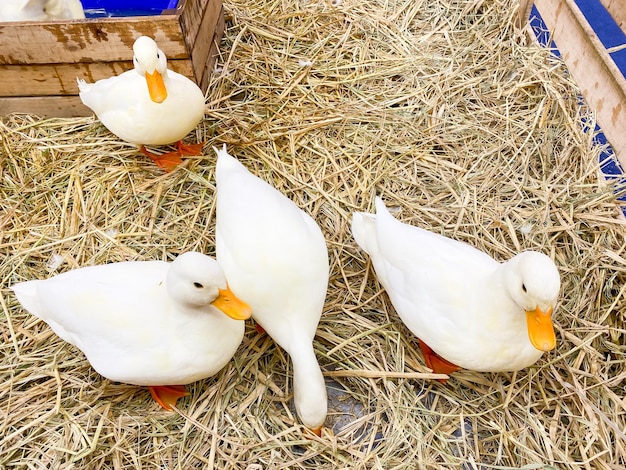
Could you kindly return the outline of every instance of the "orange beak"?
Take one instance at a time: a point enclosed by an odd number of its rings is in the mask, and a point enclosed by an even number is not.
[[[546,352],[552,350],[556,345],[556,339],[553,325],[551,321],[552,308],[549,308],[545,313],[538,307],[533,311],[526,311],[527,325],[529,338],[533,346],[538,350]]]
[[[156,70],[151,74],[146,72],[145,75],[150,96],[151,100],[156,103],[162,103],[167,97],[167,91],[162,77],[160,73]]]
[[[220,310],[229,317],[236,320],[245,320],[251,317],[252,311],[251,307],[246,303],[235,296],[231,290],[228,287],[223,290],[219,289],[219,295],[212,303],[212,305]]]

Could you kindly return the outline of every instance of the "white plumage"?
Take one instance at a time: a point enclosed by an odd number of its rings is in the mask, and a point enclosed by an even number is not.
[[[391,215],[380,198],[376,198],[376,215],[356,212],[353,217],[352,230],[354,238],[362,249],[369,254],[378,279],[385,289],[399,316],[412,332],[442,358],[460,367],[478,371],[515,371],[526,367],[537,361],[544,352],[554,347],[555,341],[550,315],[556,302],[560,287],[560,277],[557,269],[550,258],[540,253],[531,251],[522,252],[505,263],[499,263],[486,254],[467,244],[400,222]]]
[[[171,263],[161,261],[123,262],[87,267],[66,272],[46,280],[33,280],[12,285],[12,289],[24,308],[50,325],[57,335],[80,349],[97,372],[112,380],[131,384],[154,386],[187,384],[215,374],[231,359],[242,340],[244,332],[244,319],[250,316],[249,307],[232,296],[227,286],[222,270],[214,259],[199,253],[189,252],[179,256]]]
[[[143,145],[164,145],[176,142],[179,146],[179,155],[199,153],[201,145],[196,149],[183,148],[182,139],[197,126],[204,116],[205,102],[203,91],[190,79],[167,68],[167,60],[165,55],[151,38],[142,35],[134,42],[134,69],[90,84],[78,78],[79,95],[83,103],[93,111],[104,125],[114,134],[123,140],[143,148]],[[156,156],[149,154],[158,163]],[[164,165],[170,168],[175,165]]]
[[[80,0],[2,0],[0,3],[0,21],[41,21],[67,19],[78,19],[85,18],[84,11]]]
[[[216,254],[234,293],[250,305],[255,319],[265,330],[292,357],[294,376],[294,400],[299,417],[307,427],[319,432],[327,413],[327,397],[324,379],[317,361],[312,344],[324,305],[329,275],[328,253],[322,232],[313,219],[279,191],[250,173],[241,163],[228,154],[224,146],[223,150],[216,150],[218,157],[216,170],[217,192]]]

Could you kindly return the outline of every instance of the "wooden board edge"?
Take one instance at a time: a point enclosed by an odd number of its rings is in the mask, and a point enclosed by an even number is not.
[[[516,25],[519,29],[523,29],[528,22],[530,14],[533,4],[533,0],[519,0],[519,5],[517,13],[517,18]]]
[[[180,27],[187,43],[188,48],[191,49],[192,46],[201,32],[201,25],[203,20],[204,14],[208,7],[209,3],[217,1],[221,4],[221,0],[184,0],[184,8],[180,10],[179,21]]]
[[[74,95],[78,93],[77,78],[82,79],[89,83],[114,76],[133,69],[133,61],[120,61],[118,62],[101,62],[70,64],[34,64],[26,66],[22,65],[0,65],[0,96],[8,97],[13,96],[39,96]],[[168,69],[186,76],[195,81],[192,65],[190,59],[168,60]]]
[[[76,95],[70,95],[66,96],[30,97],[0,97],[0,117],[15,113],[24,114],[29,114],[41,117],[85,117],[92,116],[93,112],[81,102],[80,98]]]
[[[210,80],[210,78],[214,71],[216,62],[217,62],[219,55],[219,50],[221,41],[225,28],[225,18],[223,9],[222,7],[216,27],[208,57],[201,80],[201,87],[206,93]]]
[[[183,33],[193,65],[196,82],[201,86],[203,82],[204,70],[208,60],[218,22],[222,13],[222,0],[188,0],[187,3],[188,8],[180,15],[180,28]]]
[[[178,15],[160,16],[97,18],[64,22],[35,22],[0,23],[0,64],[8,65],[58,62],[63,63],[71,63],[132,60],[132,47],[136,38],[142,35],[153,37],[168,57],[183,59],[189,57],[188,47],[180,27]]]
[[[599,0],[602,4],[625,34],[626,34],[626,11],[625,4],[623,0]]]
[[[626,81],[587,21],[573,0],[560,0],[557,5],[553,0],[535,0],[535,5],[551,33],[564,61],[590,107],[596,112],[597,120],[622,167],[626,169],[626,134],[623,129],[623,124],[626,120]]]

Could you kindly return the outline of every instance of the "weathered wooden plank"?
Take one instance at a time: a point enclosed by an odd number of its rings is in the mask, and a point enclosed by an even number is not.
[[[133,61],[120,61],[118,62],[103,62],[68,64],[1,65],[0,66],[0,88],[3,96],[34,96],[57,95],[75,95],[78,91],[76,79],[80,78],[91,82],[117,75],[133,68]],[[189,77],[194,80],[191,61],[187,59],[168,60],[168,68]]]
[[[31,114],[43,117],[66,117],[89,116],[93,115],[92,111],[81,103],[79,96],[57,96],[35,97],[0,97],[0,116],[15,113],[22,113]]]
[[[561,0],[557,2],[550,0],[535,0],[535,4],[552,35],[572,76],[580,88],[584,98],[597,115],[597,120],[622,166],[626,169],[626,133],[623,126],[626,121],[626,81],[587,21],[573,0]]]
[[[626,2],[623,0],[600,0],[601,2],[622,30],[626,33]]]
[[[179,24],[177,15],[164,15],[160,16],[89,19],[64,22],[36,22],[0,23],[0,64],[37,64],[48,63],[52,60],[61,63],[111,61],[128,60],[132,58],[132,47],[135,39],[142,35],[153,37],[168,57],[175,58],[187,58],[189,50]]]
[[[208,89],[209,82],[214,69],[215,63],[218,59],[220,42],[225,28],[225,21],[223,9],[221,9],[220,14],[213,39],[208,59],[205,66],[202,78],[199,86],[204,90]]]
[[[181,28],[186,39],[187,44],[193,44],[200,33],[201,24],[203,20],[204,13],[209,2],[218,1],[221,5],[221,1],[217,0],[180,0],[177,10],[180,13],[179,20]]]
[[[168,57],[169,68],[190,77],[206,91],[214,65],[224,27],[224,21],[221,0],[181,0],[175,9],[167,11],[160,16],[103,18],[67,21],[0,23],[0,115],[16,112],[31,113],[44,116],[67,116],[90,115],[90,111],[81,104],[77,95],[76,76],[91,81],[117,74],[131,67],[132,46],[137,36],[144,35],[153,37]]]
[[[218,19],[222,10],[221,2],[209,0],[202,17],[200,28],[202,34],[197,36],[194,42],[187,42],[192,45],[190,52],[195,76],[198,83],[202,83],[202,78],[205,72],[206,66],[209,59],[209,52],[212,46],[216,29]]]
[[[533,3],[533,0],[519,0],[519,8],[517,14],[517,24],[518,28],[524,28],[528,22]]]

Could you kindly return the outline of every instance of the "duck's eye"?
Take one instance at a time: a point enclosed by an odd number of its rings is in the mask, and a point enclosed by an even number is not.
[[[161,54],[157,53],[157,59],[160,59],[160,55]]]
[[[201,283],[195,282],[193,283],[194,287],[195,287],[199,289],[204,287]]]
[[[524,283],[522,285],[522,289],[525,294],[527,291],[527,289]]]

